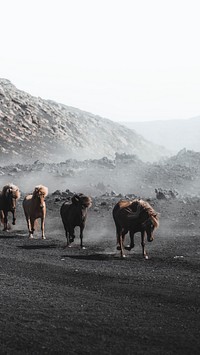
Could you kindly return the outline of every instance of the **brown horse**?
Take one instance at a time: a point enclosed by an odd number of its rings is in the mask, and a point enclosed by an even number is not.
[[[5,231],[9,229],[8,218],[8,212],[12,212],[13,219],[12,224],[15,225],[16,217],[16,202],[20,197],[20,192],[18,187],[12,184],[9,184],[5,185],[0,193],[0,219],[3,224],[4,224],[4,228],[3,230]]]
[[[23,201],[23,205],[24,213],[26,218],[29,234],[29,238],[33,238],[33,232],[34,234],[36,220],[41,217],[41,223],[42,239],[46,239],[44,232],[45,221],[46,213],[46,207],[45,198],[48,194],[48,188],[42,185],[37,185],[39,186],[36,186],[32,194],[26,196]]]
[[[148,256],[145,249],[145,235],[147,235],[148,242],[150,242],[154,239],[153,234],[155,228],[159,227],[158,213],[152,208],[148,202],[139,199],[135,199],[131,201],[122,200],[117,203],[113,209],[113,216],[115,223],[116,227],[117,241],[118,245],[117,249],[121,250],[121,256],[125,257],[123,244],[126,234],[130,231],[130,246],[125,249],[131,250],[134,246],[134,234],[141,231],[141,241],[143,257],[148,260]]]

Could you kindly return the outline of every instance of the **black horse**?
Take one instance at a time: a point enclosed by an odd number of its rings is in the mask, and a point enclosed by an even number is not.
[[[76,226],[80,226],[80,245],[82,249],[83,247],[83,229],[84,231],[87,216],[87,212],[88,208],[92,206],[92,201],[90,197],[85,196],[84,194],[80,193],[81,194],[76,194],[72,197],[71,202],[67,201],[65,201],[62,205],[60,209],[60,212],[62,220],[65,230],[67,241],[67,246],[74,241],[75,236],[74,234],[74,230]]]
[[[16,217],[16,201],[20,196],[19,188],[16,186],[12,184],[9,184],[5,185],[0,193],[0,217],[1,221],[4,225],[4,231],[8,230],[8,212],[11,212],[13,217],[13,219],[12,224],[15,225]]]
[[[141,241],[143,256],[146,260],[148,257],[145,248],[145,234],[147,235],[147,239],[150,243],[154,239],[153,236],[154,229],[159,226],[158,215],[148,202],[139,199],[135,199],[131,201],[121,200],[115,205],[113,209],[113,216],[116,227],[117,241],[118,244],[117,249],[121,250],[121,256],[123,257],[125,256],[124,251],[123,244],[125,236],[129,231],[130,235],[130,246],[125,249],[131,250],[134,246],[134,234],[141,231]]]

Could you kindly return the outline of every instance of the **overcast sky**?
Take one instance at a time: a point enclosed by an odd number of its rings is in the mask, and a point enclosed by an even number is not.
[[[11,80],[16,87],[33,95],[63,103],[72,106],[109,118],[115,121],[132,121],[188,118],[200,115],[200,4],[199,0],[51,0],[7,0],[1,2],[0,23],[1,42],[0,47],[0,77]]]

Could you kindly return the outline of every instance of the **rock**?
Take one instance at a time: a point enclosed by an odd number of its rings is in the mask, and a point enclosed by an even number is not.
[[[155,189],[156,197],[158,199],[165,199],[176,198],[178,196],[178,192],[175,190],[169,190],[158,188],[159,189]]]

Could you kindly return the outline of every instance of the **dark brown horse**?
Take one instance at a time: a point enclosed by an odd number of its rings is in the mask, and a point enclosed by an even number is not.
[[[141,241],[143,257],[148,260],[148,256],[145,249],[145,235],[147,235],[147,241],[150,242],[154,239],[153,234],[154,230],[159,226],[158,213],[152,208],[148,202],[139,199],[135,199],[131,201],[121,200],[115,205],[113,209],[113,217],[115,222],[118,246],[117,249],[121,250],[121,256],[123,257],[125,256],[123,243],[126,235],[129,231],[130,235],[130,246],[126,249],[131,250],[134,246],[134,234],[141,231]]]
[[[11,212],[13,217],[13,219],[12,224],[15,225],[16,217],[16,202],[17,200],[20,196],[19,188],[16,186],[12,184],[9,184],[5,185],[0,193],[0,217],[1,221],[4,225],[4,229],[3,230],[5,231],[9,229],[8,218],[8,212]]]
[[[67,245],[65,246],[68,246],[73,242],[75,237],[74,232],[74,230],[76,226],[80,227],[80,245],[82,249],[83,247],[83,229],[84,231],[87,216],[87,212],[88,208],[92,206],[92,201],[90,197],[85,196],[84,194],[80,193],[81,194],[76,194],[72,197],[71,202],[67,201],[63,203],[60,209],[60,212],[62,220],[65,230],[65,232],[67,240]]]
[[[29,238],[33,238],[33,232],[34,234],[36,220],[39,218],[41,219],[41,223],[42,239],[46,239],[44,231],[45,223],[46,212],[46,208],[45,197],[47,196],[48,192],[48,188],[42,185],[37,185],[39,186],[36,186],[32,194],[26,196],[23,201],[23,205],[24,213],[26,218],[29,234]]]

